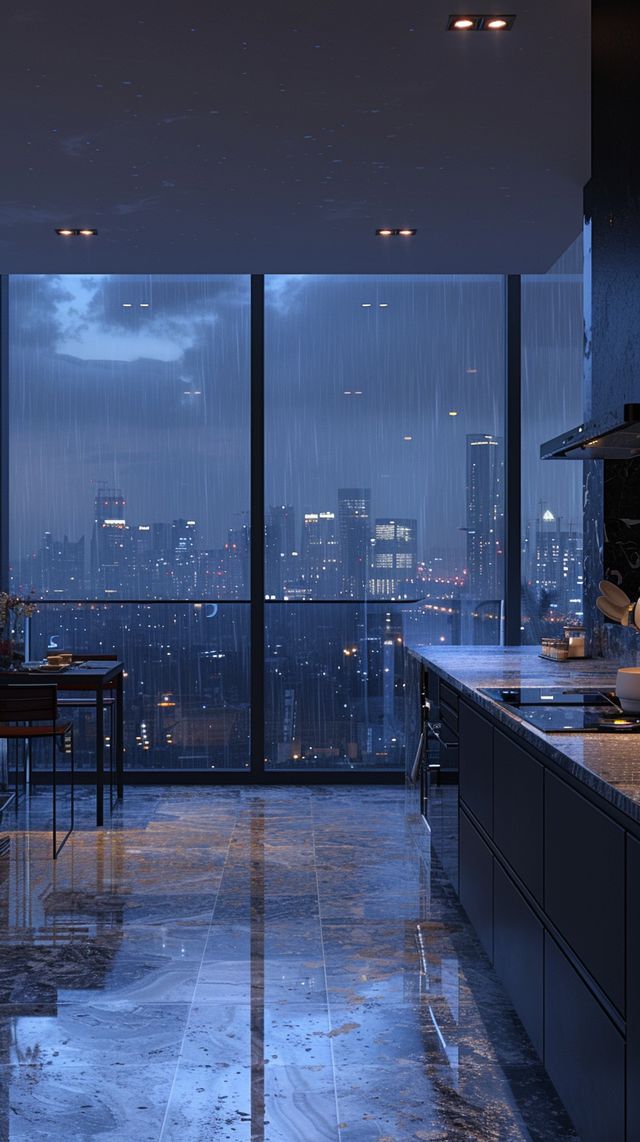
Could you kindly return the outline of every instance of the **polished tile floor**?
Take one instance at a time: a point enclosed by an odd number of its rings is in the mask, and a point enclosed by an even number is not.
[[[404,1142],[411,1139],[475,1142],[571,1139],[574,1135],[442,874],[430,865],[428,847],[405,814],[404,794],[396,788],[180,789],[130,789],[103,831],[92,827],[93,801],[87,790],[79,796],[78,826],[55,865],[49,858],[49,834],[41,830],[50,801],[43,790],[21,809],[9,856],[0,861],[0,1139],[142,1142],[322,1142]]]

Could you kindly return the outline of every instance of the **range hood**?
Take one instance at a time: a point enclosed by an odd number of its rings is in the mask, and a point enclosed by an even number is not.
[[[611,413],[597,420],[576,427],[542,444],[540,450],[540,459],[566,459],[577,460],[600,459],[629,459],[640,455],[640,404],[629,403],[624,405],[622,417],[617,413]]]

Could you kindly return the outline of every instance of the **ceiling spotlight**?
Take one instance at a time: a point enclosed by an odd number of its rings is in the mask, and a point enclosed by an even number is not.
[[[485,30],[498,31],[510,30],[513,26],[515,19],[515,15],[497,14],[473,15],[468,14],[458,15],[453,14],[449,17],[447,25],[448,30],[467,31],[481,31]]]
[[[381,236],[385,237],[392,236],[396,233],[393,229],[385,228],[375,230],[376,236]]]
[[[448,26],[448,30],[468,30],[477,29],[478,23],[478,17],[464,16],[450,16]]]
[[[55,233],[59,236],[94,236],[98,233],[97,229],[81,228],[56,228]]]
[[[416,235],[417,231],[416,229],[403,228],[398,230],[397,233],[400,236],[407,237]]]

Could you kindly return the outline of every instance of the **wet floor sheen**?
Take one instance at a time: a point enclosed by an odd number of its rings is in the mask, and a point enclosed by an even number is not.
[[[140,1142],[296,1142],[515,1141],[574,1139],[574,1135],[509,1004],[445,880],[405,815],[404,794],[393,788],[339,789],[139,789],[129,790],[104,831],[92,827],[93,799],[82,793],[77,828],[55,865],[49,858],[49,834],[38,829],[50,802],[45,792],[31,798],[29,829],[22,810],[8,856],[0,860],[0,1139]]]

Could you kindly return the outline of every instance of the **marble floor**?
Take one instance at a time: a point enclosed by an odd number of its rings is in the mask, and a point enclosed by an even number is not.
[[[130,789],[102,831],[92,825],[94,802],[88,790],[79,794],[77,828],[55,863],[49,858],[48,793],[39,790],[17,819],[6,813],[12,836],[10,855],[0,858],[0,1139],[137,1142],[352,1142],[565,1140],[575,1136],[447,883],[407,819],[400,788]]]

